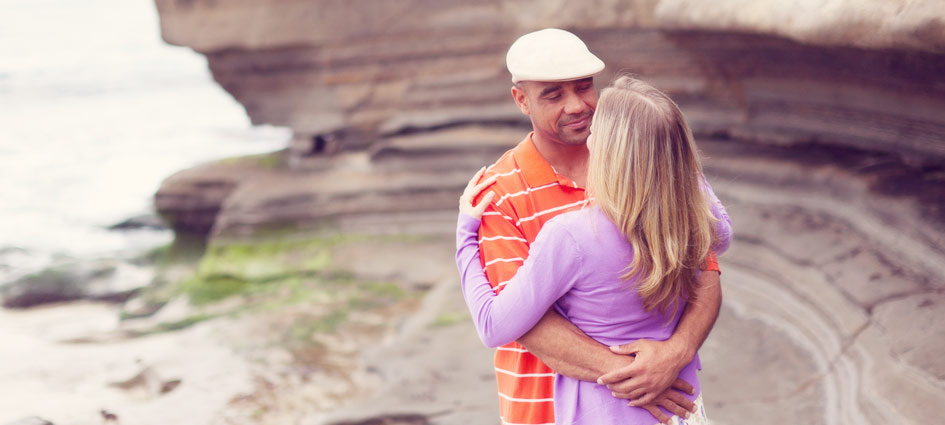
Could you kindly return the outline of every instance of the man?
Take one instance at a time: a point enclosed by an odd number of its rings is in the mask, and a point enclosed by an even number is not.
[[[507,65],[513,79],[512,96],[519,109],[530,118],[533,130],[523,141],[493,164],[482,179],[498,176],[490,189],[495,195],[483,216],[480,231],[480,252],[487,277],[496,291],[500,291],[527,257],[529,248],[544,223],[557,215],[586,204],[585,185],[588,157],[586,142],[598,95],[592,77],[604,69],[604,64],[574,34],[556,29],[546,29],[521,36],[510,48],[507,55]],[[686,382],[676,379],[680,369],[692,360],[715,321],[721,302],[718,268],[713,254],[708,261],[693,302],[688,304],[673,336],[667,341],[639,341],[625,346],[608,348],[588,337],[553,309],[530,331],[517,342],[498,348],[495,355],[495,368],[499,392],[500,416],[503,424],[549,424],[554,422],[553,391],[555,373],[608,385],[616,397],[630,399],[632,404],[644,407],[660,420],[666,422],[671,418],[660,407],[683,417],[692,406],[677,390],[692,391]]]

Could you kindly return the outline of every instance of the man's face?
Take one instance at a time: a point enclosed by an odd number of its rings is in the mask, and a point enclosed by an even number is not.
[[[513,96],[524,113],[530,116],[534,131],[546,140],[571,145],[585,144],[590,131],[591,118],[596,107],[598,96],[592,77],[577,80],[560,82],[538,82],[530,81],[520,82],[517,87],[513,87]]]

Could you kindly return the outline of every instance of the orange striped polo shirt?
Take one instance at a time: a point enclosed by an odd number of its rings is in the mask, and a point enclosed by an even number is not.
[[[496,195],[483,214],[479,232],[480,254],[487,277],[498,294],[507,281],[513,277],[528,255],[529,247],[534,241],[543,225],[553,217],[586,204],[585,190],[567,177],[558,174],[535,148],[531,132],[523,141],[493,164],[482,178],[498,175],[498,179],[490,188]],[[516,342],[497,348],[494,359],[502,424],[554,424],[553,396],[555,372]],[[708,259],[707,269],[718,270],[714,255]]]

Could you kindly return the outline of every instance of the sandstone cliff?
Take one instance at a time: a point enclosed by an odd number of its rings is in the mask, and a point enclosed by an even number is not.
[[[505,128],[528,123],[508,99],[509,79],[503,63],[507,45],[521,33],[547,26],[560,26],[578,32],[609,66],[597,83],[604,86],[616,72],[635,72],[669,93],[682,105],[697,135],[729,138],[748,144],[807,146],[827,145],[881,153],[917,168],[939,167],[945,155],[945,35],[941,25],[945,10],[932,1],[802,1],[787,6],[773,1],[754,2],[620,1],[397,1],[181,1],[157,0],[163,35],[167,42],[189,46],[206,55],[215,79],[245,107],[253,122],[289,126],[295,133],[284,162],[291,170],[355,170],[369,179],[387,180],[392,167],[378,166],[383,161],[409,152],[409,159],[427,158],[409,168],[416,173],[430,172],[431,164],[442,163],[455,170],[459,151],[477,155],[458,165],[465,173],[492,159],[497,146],[510,146],[521,139],[519,134],[490,134],[487,130],[472,138],[440,133],[472,126]],[[188,204],[173,201],[181,186],[163,188],[158,208],[177,218],[178,230],[209,229],[211,223],[188,223]],[[260,201],[250,194],[246,202],[232,202],[231,225],[242,226],[240,217],[268,215],[248,205],[285,203],[271,195]],[[216,193],[231,182],[199,180]],[[216,204],[197,203],[201,212],[220,208],[221,197]],[[462,178],[444,178],[457,188]],[[303,199],[286,194],[296,204]],[[475,146],[493,146],[484,152]]]
[[[460,122],[520,121],[522,116],[509,105],[504,53],[511,40],[525,32],[547,26],[561,26],[579,33],[609,66],[599,83],[604,85],[616,71],[631,71],[649,79],[678,98],[698,129],[714,132],[725,131],[748,140],[784,143],[818,141],[896,152],[916,161],[945,156],[942,106],[945,90],[945,10],[938,1],[890,0],[866,3],[852,0],[810,0],[792,3],[727,1],[707,3],[682,0],[599,0],[587,2],[494,0],[482,2],[440,1],[243,1],[157,0],[163,36],[169,43],[189,46],[207,55],[216,80],[243,104],[254,122],[291,126],[296,135],[293,145],[298,157],[373,144],[380,136],[412,128],[428,128]]]

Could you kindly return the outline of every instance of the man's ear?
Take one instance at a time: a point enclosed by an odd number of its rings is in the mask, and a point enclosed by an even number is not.
[[[514,101],[522,113],[526,115],[530,115],[530,110],[528,104],[527,98],[524,90],[518,85],[514,85],[511,89],[511,93]]]

